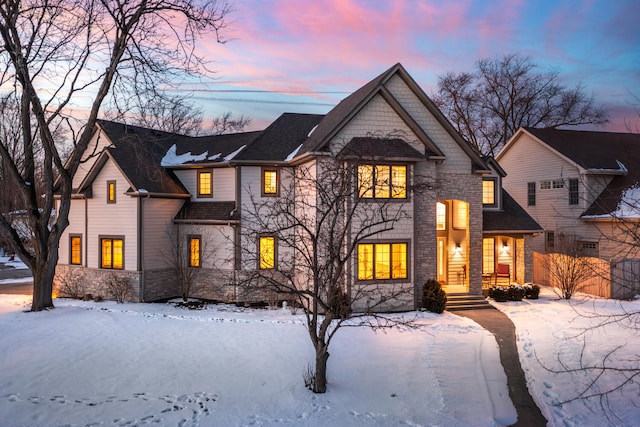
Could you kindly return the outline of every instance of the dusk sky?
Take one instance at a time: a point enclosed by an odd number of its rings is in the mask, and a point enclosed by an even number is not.
[[[236,115],[242,114],[253,119],[252,129],[262,129],[283,112],[325,113],[345,96],[399,61],[430,96],[435,91],[438,77],[449,71],[471,71],[477,59],[516,53],[531,57],[541,71],[554,70],[560,73],[561,82],[569,87],[582,82],[586,91],[609,110],[612,122],[600,130],[625,131],[625,121],[640,129],[640,119],[637,112],[640,95],[640,2],[636,0],[531,1],[519,0],[474,1],[398,0],[388,1],[340,0],[235,0],[224,45],[206,42],[201,47],[212,62],[218,78],[195,85],[185,83],[180,89],[197,89],[193,100],[204,109],[206,119],[229,111]]]

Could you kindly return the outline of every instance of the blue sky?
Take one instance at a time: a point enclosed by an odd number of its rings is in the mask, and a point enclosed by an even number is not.
[[[261,129],[283,112],[325,113],[341,99],[395,63],[400,61],[428,95],[435,91],[438,77],[448,71],[471,71],[477,59],[519,53],[531,57],[541,71],[554,70],[559,72],[562,83],[571,86],[579,83],[610,111],[611,121],[603,130],[625,131],[625,123],[640,128],[640,119],[634,107],[640,97],[640,3],[636,0],[546,1],[434,1],[282,0],[278,1],[235,0],[225,44],[203,41],[198,48],[212,61],[215,78],[197,83],[185,83],[177,88],[180,92],[197,89],[193,99],[209,117],[229,111],[253,118],[253,128]]]

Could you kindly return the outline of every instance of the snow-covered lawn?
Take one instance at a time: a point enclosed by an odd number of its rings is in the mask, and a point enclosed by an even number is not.
[[[329,391],[317,396],[305,389],[301,376],[314,356],[300,315],[286,310],[248,310],[229,305],[215,305],[201,311],[186,310],[167,304],[133,304],[99,303],[57,299],[55,311],[25,314],[31,302],[27,296],[0,295],[0,426],[125,425],[274,426],[395,426],[491,426],[512,424],[517,417],[509,399],[494,337],[470,320],[448,313],[441,315],[417,313],[421,329],[378,332],[356,328],[339,330],[329,358]],[[596,405],[592,414],[580,401],[556,408],[552,402],[571,396],[580,381],[549,373],[540,366],[533,354],[553,366],[556,350],[566,350],[567,361],[579,354],[581,346],[568,337],[586,321],[569,322],[575,315],[571,306],[544,289],[540,301],[498,304],[517,324],[521,357],[532,393],[553,426],[604,425],[609,423]],[[619,341],[628,342],[627,356],[639,353],[635,332],[614,324],[605,331],[588,334],[588,355],[597,355]],[[614,421],[622,425],[640,424],[640,409],[629,404],[637,389],[630,388],[617,396],[614,403],[622,419]],[[611,311],[617,310],[611,301],[596,300],[596,308]],[[640,302],[630,302],[625,307],[640,309]]]
[[[640,300],[628,301],[609,300],[578,294],[569,301],[559,299],[550,289],[543,288],[540,300],[494,304],[512,320],[516,326],[520,359],[527,381],[530,392],[551,426],[640,426],[640,398],[638,381],[608,395],[608,402],[601,402],[608,410],[604,412],[598,397],[585,401],[577,401],[561,405],[557,403],[572,399],[585,390],[593,379],[598,375],[598,371],[555,374],[548,372],[544,367],[556,370],[579,368],[583,366],[601,366],[607,354],[619,346],[623,346],[610,356],[607,365],[619,368],[631,368],[640,374]],[[610,389],[624,383],[624,374],[611,371],[606,372],[589,394]],[[599,327],[599,325],[613,321],[615,315],[620,321]],[[628,316],[624,314],[639,313]]]

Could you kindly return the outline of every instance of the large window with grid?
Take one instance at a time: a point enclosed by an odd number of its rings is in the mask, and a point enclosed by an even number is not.
[[[363,243],[358,245],[357,252],[357,274],[358,280],[366,281],[371,280],[381,280],[408,279],[408,244],[405,242],[396,242],[394,243]]]
[[[406,165],[360,165],[358,168],[358,193],[361,198],[376,199],[407,199],[407,171],[408,169]]]
[[[124,239],[120,237],[117,238],[105,237],[100,238],[101,250],[101,268],[108,269],[124,269]]]

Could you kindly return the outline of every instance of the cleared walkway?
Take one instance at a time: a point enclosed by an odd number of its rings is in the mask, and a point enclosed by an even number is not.
[[[496,309],[482,309],[480,310],[473,310],[455,311],[456,315],[467,317],[473,320],[494,335],[499,346],[500,360],[507,377],[507,384],[510,397],[518,415],[518,419],[514,426],[523,427],[531,427],[546,426],[547,422],[531,396],[528,390],[525,376],[520,364],[516,343],[515,324],[504,314]]]

